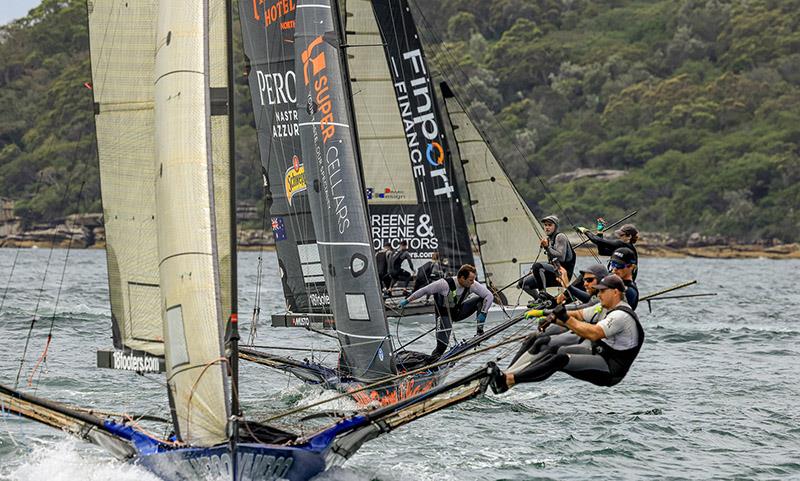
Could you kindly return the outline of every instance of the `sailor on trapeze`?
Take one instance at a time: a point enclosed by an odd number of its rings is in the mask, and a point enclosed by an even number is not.
[[[476,281],[476,270],[474,266],[467,264],[461,266],[456,276],[438,280],[414,292],[398,304],[403,309],[409,302],[428,295],[433,295],[437,313],[436,348],[431,355],[438,358],[442,355],[448,346],[452,328],[452,322],[458,322],[477,312],[476,317],[478,334],[482,334],[487,313],[493,302],[494,296],[484,285]],[[470,293],[477,295],[468,298]]]
[[[533,356],[525,352],[503,373],[495,363],[488,364],[491,386],[495,393],[503,393],[516,384],[545,380],[557,371],[562,371],[578,379],[602,386],[613,386],[624,378],[637,356],[644,341],[644,332],[637,316],[624,299],[626,287],[622,279],[613,274],[606,277],[595,286],[600,300],[601,312],[591,306],[582,311],[568,312],[562,304],[553,311],[554,320],[563,325],[585,340],[579,344],[559,347],[555,352],[549,350],[543,354]],[[596,325],[585,321],[595,315],[603,316]]]

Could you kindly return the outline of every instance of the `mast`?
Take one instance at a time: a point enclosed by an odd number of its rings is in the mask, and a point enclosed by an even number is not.
[[[230,444],[232,468],[232,481],[238,481],[238,466],[237,445],[239,441],[239,422],[242,416],[239,398],[239,350],[238,343],[240,339],[238,321],[238,266],[237,259],[238,253],[236,199],[235,125],[234,84],[233,29],[233,7],[232,0],[225,0],[226,54],[228,65],[228,95],[227,99],[228,105],[229,177],[229,203],[231,258],[230,264],[231,272],[231,311],[229,319],[230,331],[230,355],[228,359],[231,372],[231,415]]]
[[[352,127],[354,120],[347,93],[341,33],[334,16],[339,14],[338,3],[330,0],[298,0],[294,44],[298,91],[298,110],[302,149],[307,165],[306,178],[309,188],[308,192],[317,241],[320,247],[324,275],[329,292],[342,353],[340,363],[354,378],[364,381],[379,379],[394,372],[393,351],[379,286],[368,221],[363,186],[360,181],[359,154]]]

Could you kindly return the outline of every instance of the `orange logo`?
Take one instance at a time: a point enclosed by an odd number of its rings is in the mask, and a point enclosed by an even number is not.
[[[261,21],[263,12],[264,22],[265,26],[268,26],[296,10],[296,5],[295,0],[275,0],[270,6],[266,6],[266,0],[253,0],[253,16],[256,21]],[[281,29],[294,28],[295,24],[294,19],[281,23]]]
[[[329,80],[328,76],[324,74],[327,66],[325,53],[322,52],[317,55],[312,57],[314,49],[323,43],[323,37],[319,36],[313,40],[302,54],[301,59],[303,63],[303,71],[305,85],[308,86],[311,81],[311,77],[315,78],[313,86],[316,93],[316,107],[323,115],[320,121],[320,128],[322,132],[323,139],[323,143],[327,143],[335,134],[335,120],[332,110],[332,102],[329,93]],[[309,76],[309,66],[312,68]]]

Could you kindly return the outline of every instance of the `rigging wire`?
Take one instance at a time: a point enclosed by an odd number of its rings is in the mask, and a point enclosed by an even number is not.
[[[459,360],[477,355],[517,341],[521,340],[526,336],[516,336],[502,341],[486,347],[477,349],[440,361],[400,374],[382,379],[360,388],[344,393],[313,403],[285,411],[272,416],[261,422],[266,423],[292,415],[332,401],[352,396],[352,394],[372,389],[386,384],[390,382],[408,377],[415,374],[429,370],[433,368],[454,363]]]
[[[43,351],[31,372],[28,381],[28,387],[32,386],[33,378],[41,363],[47,364],[47,355],[52,339],[52,334],[58,310],[58,307],[63,286],[68,262],[74,239],[74,231],[71,231],[64,259],[60,278],[58,283],[58,287],[50,323],[48,333]],[[81,202],[83,198],[83,191],[87,181],[83,180],[79,189],[76,205],[77,211],[80,212],[81,206]]]

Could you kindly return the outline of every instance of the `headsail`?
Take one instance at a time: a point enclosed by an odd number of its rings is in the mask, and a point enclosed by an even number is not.
[[[106,246],[114,344],[117,349],[133,349],[160,356],[164,353],[158,270],[155,193],[154,96],[153,82],[157,1],[126,2],[119,0],[95,0],[88,3],[95,118],[106,241]]]
[[[223,344],[223,315],[221,301],[226,295],[222,293],[220,258],[232,254],[219,252],[216,195],[229,184],[219,185],[215,176],[215,155],[227,164],[227,123],[214,117],[227,114],[227,60],[224,48],[210,48],[211,38],[225,38],[225,12],[224,0],[202,2],[160,2],[158,9],[158,29],[156,33],[155,92],[155,150],[158,247],[168,385],[175,409],[174,416],[179,437],[191,445],[214,445],[225,441],[230,407]]]
[[[325,285],[306,190],[305,160],[301,152],[297,112],[297,93],[294,42],[296,3],[277,0],[256,2],[250,0],[240,0],[239,7],[245,53],[250,62],[249,81],[262,167],[268,183],[270,204],[269,208],[287,310],[297,312],[323,312],[328,310],[330,302]]]
[[[544,235],[541,225],[531,212],[492,150],[470,119],[464,108],[446,84],[442,84],[442,92],[453,130],[470,197],[477,235],[481,248],[481,258],[487,280],[498,288],[504,287],[523,276],[537,258],[538,242]],[[512,284],[506,292],[508,299],[518,299],[522,293]]]
[[[320,247],[323,270],[328,287],[342,351],[341,367],[348,368],[353,376],[360,380],[370,380],[382,377],[393,372],[392,348],[379,287],[367,217],[366,204],[358,158],[359,153],[356,139],[342,47],[340,26],[337,21],[338,3],[334,0],[300,0],[297,5],[295,41],[299,122],[303,152],[308,166],[306,176],[316,235]]]

